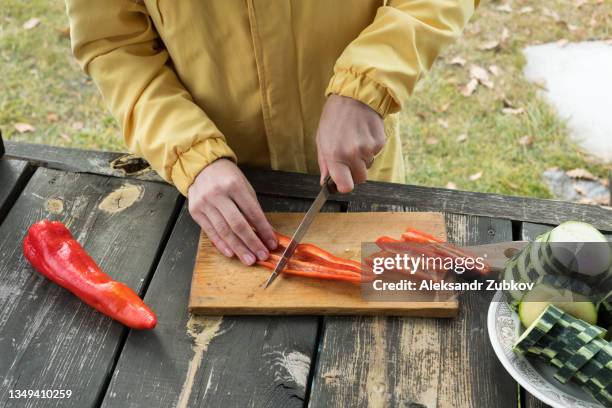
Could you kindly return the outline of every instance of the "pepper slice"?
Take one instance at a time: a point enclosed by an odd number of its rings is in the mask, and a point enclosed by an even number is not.
[[[312,244],[306,243],[298,245],[291,259],[295,259],[322,264],[326,264],[338,267],[342,269],[348,269],[360,274],[362,273],[361,266],[359,262],[336,256]],[[276,232],[279,244],[284,249],[290,242],[290,238],[281,234]],[[274,252],[279,252],[278,249]]]
[[[49,279],[70,291],[84,302],[106,315],[134,329],[151,329],[155,327],[157,319],[154,313],[140,298],[135,292],[126,285],[120,282],[114,281],[111,277],[104,273],[84,249],[72,236],[70,232],[61,222],[55,221],[43,220],[31,226],[23,242],[24,255],[37,271]]]
[[[370,278],[367,275],[362,273],[361,263],[336,256],[312,244],[305,243],[298,245],[293,255],[288,261],[283,273],[299,276],[322,279],[360,283]],[[274,252],[272,252],[267,260],[256,262],[260,265],[270,269],[274,269],[280,260],[283,251],[290,242],[290,238],[280,233],[276,232],[279,246]]]
[[[402,241],[426,244],[431,244],[442,256],[446,256],[454,258],[475,258],[474,255],[455,246],[447,243],[431,235],[409,227],[402,235]],[[485,263],[483,268],[477,268],[474,270],[478,272],[484,276],[490,272],[490,267]]]

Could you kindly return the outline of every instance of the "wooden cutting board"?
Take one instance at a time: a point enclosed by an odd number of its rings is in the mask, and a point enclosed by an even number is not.
[[[259,266],[249,267],[243,265],[236,258],[230,259],[218,253],[206,236],[202,232],[196,258],[189,302],[190,311],[197,314],[217,315],[325,314],[374,315],[399,315],[433,317],[452,317],[457,315],[458,305],[456,300],[439,302],[427,301],[404,302],[394,301],[364,301],[359,285],[283,275],[279,276],[270,287],[264,290],[263,285],[272,271]],[[315,244],[336,255],[360,261],[361,242],[372,242],[382,234],[398,238],[408,225],[446,240],[445,225],[443,215],[439,213],[371,213],[321,213],[317,215],[303,241]],[[267,217],[276,230],[290,237],[303,217],[304,213],[268,213]]]

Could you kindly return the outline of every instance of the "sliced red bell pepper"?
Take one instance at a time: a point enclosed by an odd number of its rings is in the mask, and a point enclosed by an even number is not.
[[[431,244],[442,256],[446,256],[454,258],[470,258],[475,259],[474,255],[451,244],[445,242],[431,235],[409,227],[402,235],[402,239],[407,242],[412,242],[424,244]],[[481,274],[486,276],[490,271],[490,267],[485,263],[483,268],[476,268],[475,270]]]
[[[134,329],[153,329],[157,322],[156,315],[139,297],[136,293],[125,284],[113,280],[99,268],[95,262],[84,249],[72,236],[69,230],[60,222],[55,221],[43,220],[31,226],[23,242],[24,255],[37,271],[49,279],[70,291],[84,302],[106,315]]]
[[[321,264],[327,264],[337,266],[354,271],[355,272],[361,274],[361,265],[359,262],[344,258],[338,257],[312,244],[307,243],[303,243],[298,245],[291,259],[297,259],[309,262],[313,262]],[[283,249],[289,244],[290,238],[283,235],[277,232],[276,234],[280,245]],[[279,252],[277,248],[276,252]]]
[[[366,274],[362,273],[361,263],[336,256],[314,245],[305,243],[298,245],[293,255],[288,261],[282,273],[306,277],[359,283],[370,278]],[[290,242],[290,238],[279,233],[276,233],[279,244],[278,248],[272,252],[267,260],[258,262],[258,264],[270,269],[274,269],[278,263],[283,251]]]

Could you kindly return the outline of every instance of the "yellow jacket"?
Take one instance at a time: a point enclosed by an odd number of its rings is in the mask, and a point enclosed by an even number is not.
[[[369,173],[369,178],[401,182],[405,176],[396,116],[416,82],[431,65],[442,47],[458,36],[474,10],[474,0],[245,0],[200,0],[196,1],[146,0],[66,0],[71,32],[73,53],[85,71],[93,78],[110,109],[121,125],[128,149],[146,159],[159,174],[185,194],[196,176],[205,166],[221,156],[249,165],[291,171],[318,173],[315,136],[326,95],[337,94],[351,97],[366,103],[384,117],[388,141]]]

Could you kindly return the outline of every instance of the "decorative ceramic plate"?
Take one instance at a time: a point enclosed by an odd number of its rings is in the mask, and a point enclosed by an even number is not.
[[[498,291],[495,295],[489,308],[487,323],[490,341],[497,356],[506,370],[521,386],[541,401],[556,408],[601,408],[602,406],[576,384],[570,383],[564,385],[560,383],[553,377],[555,369],[535,360],[529,360],[512,352],[512,346],[523,330],[517,313],[511,309],[506,302],[503,292]]]

